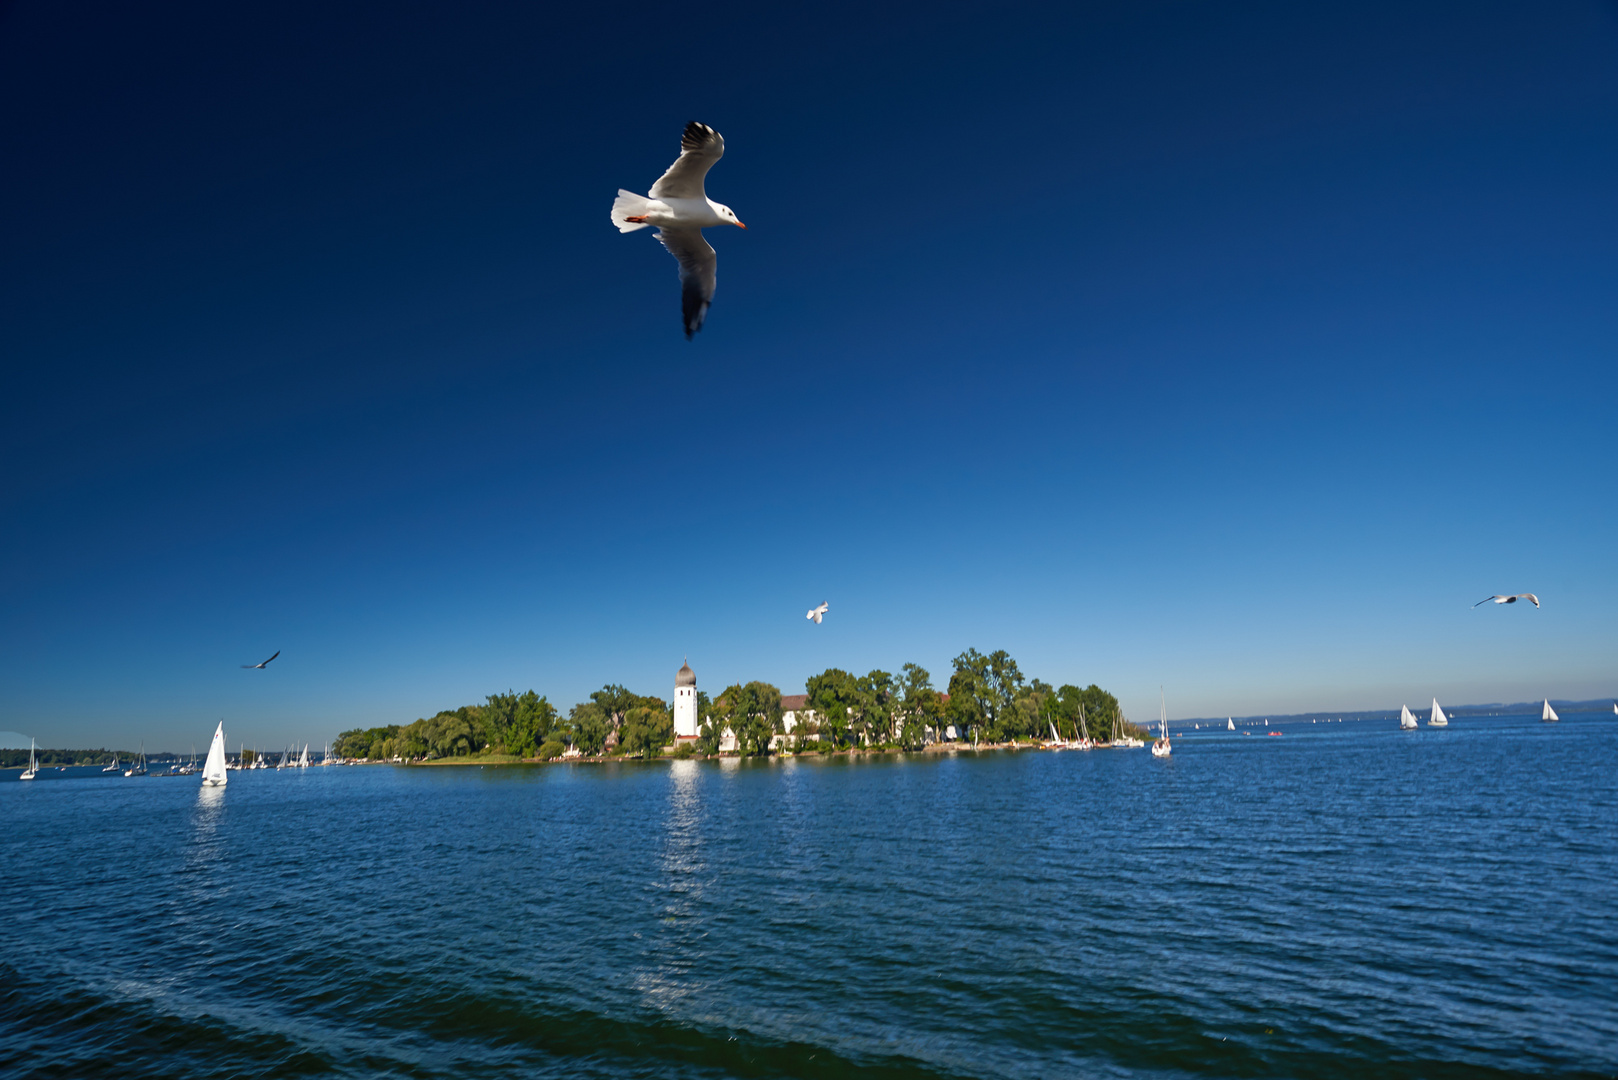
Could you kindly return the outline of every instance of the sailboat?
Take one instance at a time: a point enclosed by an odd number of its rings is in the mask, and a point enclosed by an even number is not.
[[[1448,719],[1434,697],[1432,704],[1431,714],[1428,722],[1428,726],[1443,727],[1448,725]]]
[[[110,772],[113,773],[122,772],[121,762],[115,753],[115,759],[113,763],[103,768],[102,772],[106,773]]]
[[[306,743],[297,762],[297,768],[304,769],[309,767],[308,748],[308,744]]]
[[[1088,751],[1094,748],[1094,742],[1088,734],[1085,709],[1081,702],[1079,709],[1080,739],[1074,744],[1074,748]]]
[[[146,757],[144,753],[144,746],[142,742],[139,753],[138,759],[132,761],[131,768],[124,772],[124,777],[147,776],[147,766]]]
[[[1154,741],[1151,747],[1151,752],[1154,757],[1168,757],[1172,753],[1166,725],[1166,701],[1163,696],[1162,688],[1160,686],[1160,738]]]
[[[1235,726],[1233,722],[1233,718],[1227,718],[1227,730],[1234,732],[1236,730]]]
[[[1546,698],[1543,705],[1542,718],[1542,722],[1555,722],[1559,721],[1559,717]]]
[[[224,787],[227,782],[225,740],[221,720],[212,741],[203,769],[202,787]]]
[[[1417,728],[1417,721],[1414,715],[1409,710],[1407,705],[1402,705],[1400,717],[1400,730],[1413,730]]]
[[[30,758],[28,768],[20,775],[19,780],[30,781],[36,778],[38,771],[34,745],[34,741],[31,737]]]

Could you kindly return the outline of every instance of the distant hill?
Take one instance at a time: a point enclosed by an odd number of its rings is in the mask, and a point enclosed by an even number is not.
[[[37,760],[41,766],[78,765],[101,765],[110,764],[116,755],[120,760],[128,762],[135,755],[128,751],[115,751],[103,749],[79,750],[50,749],[41,747],[36,750]],[[28,764],[30,751],[27,747],[0,749],[0,768],[21,768]]]
[[[1306,722],[1318,719],[1340,719],[1344,721],[1398,719],[1399,707],[1385,709],[1348,711],[1320,711],[1296,714],[1263,714],[1233,718],[1239,726],[1260,723],[1267,719],[1271,725]],[[1474,717],[1494,715],[1537,715],[1543,706],[1541,701],[1513,703],[1494,703],[1455,705],[1443,704],[1444,712],[1451,717]],[[1580,701],[1552,699],[1551,704],[1559,715],[1586,713],[1611,713],[1616,697]],[[1216,723],[1226,717],[1173,718],[1172,725]],[[1418,707],[1413,704],[1411,710],[1420,716],[1429,706]]]

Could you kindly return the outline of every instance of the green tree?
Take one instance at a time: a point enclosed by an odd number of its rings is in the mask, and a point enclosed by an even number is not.
[[[673,723],[671,714],[661,707],[661,701],[658,708],[642,705],[631,706],[624,715],[622,730],[623,736],[621,745],[626,753],[641,754],[649,758],[656,756],[661,749],[673,741]]]
[[[996,722],[997,713],[989,684],[987,669],[987,658],[970,648],[954,660],[954,669],[949,683],[948,722],[954,726],[960,738],[987,737],[984,730]]]
[[[874,670],[857,680],[853,719],[855,728],[865,744],[885,744],[893,741],[895,733],[893,717],[896,704],[897,684],[891,674],[878,670]]]
[[[899,689],[901,694],[899,739],[902,746],[909,750],[921,749],[925,745],[927,729],[931,728],[942,738],[945,710],[942,697],[932,686],[930,673],[916,664],[906,663],[901,670]]]
[[[1071,724],[1079,724],[1082,716],[1084,729],[1088,731],[1090,737],[1099,741],[1110,738],[1114,718],[1120,715],[1117,699],[1093,683],[1082,690],[1072,685],[1063,685],[1055,694],[1056,707]]]
[[[849,742],[853,711],[859,703],[860,694],[858,680],[846,671],[831,668],[806,680],[806,704],[816,713],[821,737],[829,741],[833,749]]]
[[[711,718],[706,720],[699,728],[696,743],[698,750],[705,755],[718,754],[722,737],[722,727],[716,727]]]
[[[754,681],[743,685],[733,685],[722,692],[716,705],[716,715],[735,735],[738,752],[745,756],[762,756],[767,754],[773,737],[781,731],[782,710],[780,689],[768,683]]]
[[[596,755],[601,753],[610,730],[610,721],[608,715],[599,705],[592,701],[575,705],[570,712],[568,726],[569,734],[582,753]]]
[[[962,734],[977,733],[980,738],[993,742],[1018,734],[1027,734],[1036,718],[1032,713],[1017,707],[1015,703],[1027,694],[1027,685],[1014,659],[1004,649],[985,655],[969,648],[953,660],[955,669],[950,682],[950,719]]]

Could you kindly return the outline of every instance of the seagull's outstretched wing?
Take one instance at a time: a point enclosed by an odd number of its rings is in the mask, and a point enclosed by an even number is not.
[[[686,336],[689,340],[702,326],[716,289],[716,252],[703,237],[700,228],[665,228],[658,229],[658,239],[679,263],[682,289],[682,316]]]
[[[1531,593],[1529,594],[1519,594],[1521,598],[1525,598],[1530,600],[1536,608],[1540,607],[1540,603],[1536,595]]]
[[[279,656],[279,649],[271,657],[260,663],[255,665],[241,665],[245,669],[262,669],[270,662]]]
[[[1486,598],[1473,605],[1474,608],[1488,602],[1493,601],[1497,603],[1503,603],[1505,598],[1497,595],[1486,597]]]
[[[724,141],[716,131],[704,124],[693,121],[686,125],[681,140],[681,155],[652,187],[648,195],[653,199],[686,198],[705,199],[705,177],[708,171],[724,154]]]

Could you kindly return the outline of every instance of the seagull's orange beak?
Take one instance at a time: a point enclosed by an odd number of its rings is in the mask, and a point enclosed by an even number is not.
[[[745,230],[747,226],[738,220],[734,223],[739,227]]]

